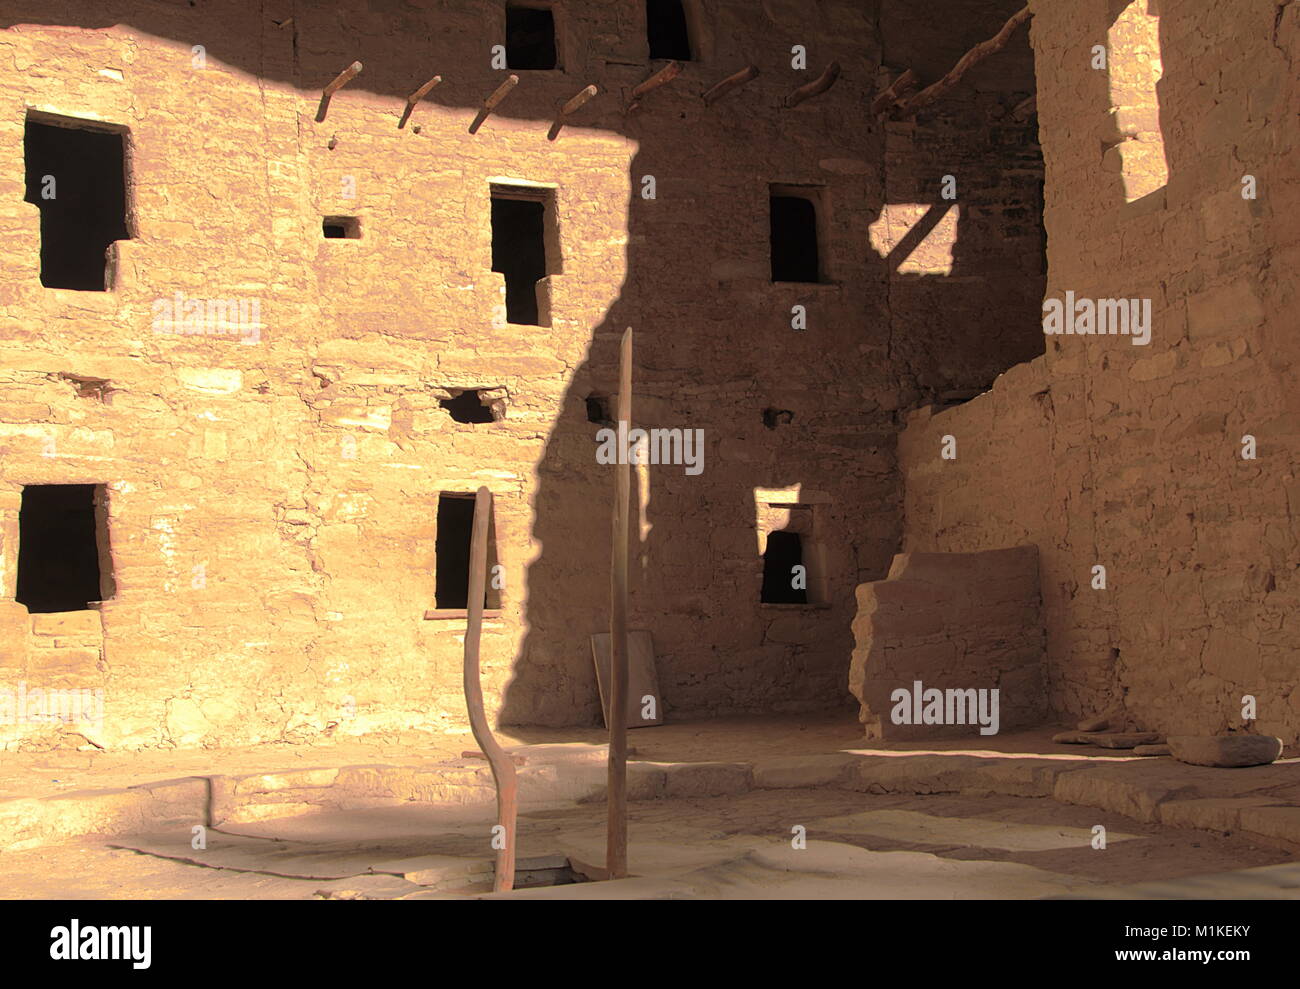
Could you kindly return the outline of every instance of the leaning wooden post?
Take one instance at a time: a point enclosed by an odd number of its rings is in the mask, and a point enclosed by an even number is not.
[[[482,693],[479,656],[486,581],[488,541],[492,499],[489,489],[482,485],[476,492],[471,541],[471,550],[467,610],[468,618],[464,647],[464,690],[473,737],[489,761],[497,790],[498,824],[503,832],[493,837],[503,841],[496,858],[494,891],[512,890],[515,870],[517,801],[517,783],[515,767],[509,755],[498,743],[487,722]]]
[[[628,326],[622,338],[620,352],[620,380],[617,410],[620,443],[623,447],[616,466],[616,491],[612,530],[610,687],[608,716],[609,736],[607,800],[608,810],[606,873],[609,880],[627,876],[627,745],[626,732],[628,679],[628,639],[627,618],[629,511],[631,489],[630,452],[626,448],[626,438],[631,429],[632,371],[632,329]]]

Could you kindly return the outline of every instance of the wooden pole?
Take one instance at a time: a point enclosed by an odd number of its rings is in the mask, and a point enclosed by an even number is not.
[[[610,689],[608,718],[609,732],[608,770],[607,879],[618,879],[627,876],[627,748],[628,634],[627,623],[629,515],[631,487],[630,451],[624,449],[616,466],[616,490],[612,530]],[[622,338],[620,350],[620,380],[617,409],[618,427],[623,443],[631,428],[633,330],[628,326]]]
[[[1036,94],[1029,97],[1016,106],[1012,111],[1010,115],[1012,119],[1018,122],[1023,122],[1037,113]]]
[[[504,842],[497,851],[494,890],[498,892],[511,890],[513,886],[516,853],[517,781],[514,763],[492,733],[485,714],[480,673],[480,642],[483,616],[492,497],[488,488],[482,485],[476,492],[472,531],[467,611],[468,617],[464,648],[464,689],[472,734],[489,762],[497,789],[498,825],[504,832],[493,836]]]
[[[488,97],[469,128],[470,133],[476,133],[484,121],[519,83],[519,75],[511,73]]]
[[[350,81],[362,71],[363,66],[360,61],[354,61],[351,65],[337,75],[325,88],[323,92],[323,96],[332,96],[337,90]]]
[[[490,112],[496,108],[504,99],[507,94],[519,83],[519,77],[515,74],[510,74],[487,99],[484,104],[484,108]]]
[[[877,97],[871,105],[870,112],[874,116],[896,103],[904,93],[915,87],[920,81],[914,70],[909,68],[899,75],[888,88]]]
[[[341,72],[324,88],[316,117],[317,122],[324,121],[332,95],[358,75],[362,70],[363,66],[360,61],[355,61]]]
[[[636,110],[640,105],[643,98],[652,91],[674,80],[682,72],[682,64],[676,61],[670,61],[668,64],[650,77],[634,87],[630,94],[630,102],[628,106],[628,112]]]
[[[1031,17],[1030,7],[1026,6],[1008,20],[994,37],[978,44],[968,51],[943,78],[913,96],[898,107],[898,118],[907,118],[954,86],[967,71],[989,56],[1005,47],[1018,27]]]
[[[408,96],[405,108],[398,125],[399,129],[403,128],[416,106],[424,97],[430,91],[442,81],[441,75],[436,75]]]
[[[729,92],[742,86],[751,81],[759,75],[759,69],[752,64],[722,80],[703,94],[702,98],[706,105],[710,105]]]
[[[594,83],[586,87],[565,103],[561,108],[548,134],[548,140],[554,141],[570,115],[575,112],[598,93],[598,88]]]
[[[816,80],[794,90],[787,98],[785,102],[786,107],[794,107],[805,101],[826,91],[835,83],[841,72],[841,66],[836,62],[831,62]]]
[[[675,79],[682,72],[682,65],[676,61],[670,61],[669,63],[653,75],[636,86],[631,93],[631,98],[635,101],[657,88]]]

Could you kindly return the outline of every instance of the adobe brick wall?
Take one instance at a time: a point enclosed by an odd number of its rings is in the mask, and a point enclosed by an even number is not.
[[[1300,251],[1294,219],[1300,200],[1296,171],[1300,6],[1257,0],[1223,6],[1160,2],[1158,116],[1169,180],[1158,192],[1127,202],[1136,173],[1115,172],[1117,154],[1103,162],[1097,149],[1116,146],[1107,74],[1088,67],[1091,46],[1104,42],[1118,4],[1094,3],[1035,3],[1031,35],[1037,60],[1039,123],[1047,170],[1048,291],[1050,297],[1151,298],[1154,312],[1151,344],[1135,347],[1127,337],[1051,336],[1045,356],[1002,375],[989,393],[955,409],[913,414],[898,446],[905,483],[906,549],[954,552],[1033,543],[1040,547],[1051,705],[1064,718],[1093,714],[1121,702],[1145,727],[1170,732],[1215,732],[1241,723],[1242,694],[1258,697],[1258,729],[1293,742],[1300,736],[1300,690],[1296,690],[1297,518],[1300,513],[1300,390],[1297,386],[1294,275]],[[939,459],[944,435],[957,438],[957,460]],[[1091,589],[1094,565],[1106,566],[1107,590]],[[1242,176],[1258,180],[1258,199],[1242,199]],[[1242,437],[1257,439],[1258,458],[1242,459]]]

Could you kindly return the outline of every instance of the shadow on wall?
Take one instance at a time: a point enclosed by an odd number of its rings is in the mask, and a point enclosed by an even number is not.
[[[753,284],[732,295],[710,268],[721,253],[698,218],[670,218],[662,190],[707,188],[700,150],[686,154],[692,128],[709,127],[707,119],[656,119],[653,110],[625,119],[618,94],[610,94],[593,123],[639,141],[629,188],[645,173],[657,176],[661,199],[651,211],[632,193],[624,289],[593,332],[586,359],[575,371],[537,467],[532,538],[539,549],[524,588],[526,634],[500,712],[502,724],[598,724],[600,711],[588,636],[608,628],[610,471],[596,462],[595,424],[586,421],[586,396],[615,393],[618,341],[626,325],[636,328],[636,424],[705,430],[705,474],[691,477],[678,466],[650,467],[641,538],[632,553],[631,625],[654,632],[664,704],[669,712],[784,710],[852,704],[846,686],[854,589],[861,580],[883,577],[901,532],[896,479],[891,466],[874,488],[860,490],[844,461],[871,443],[890,450],[898,401],[966,380],[930,366],[939,348],[899,349],[890,365],[890,336],[938,334],[942,313],[930,307],[894,321],[889,294],[900,250],[883,257],[869,248],[868,228],[879,220],[890,191],[869,174],[850,209],[821,218],[853,230],[861,251],[851,262],[829,258],[829,279],[850,270],[864,304],[855,322],[799,338],[786,321],[755,317]],[[835,544],[844,548],[829,594],[845,618],[820,651],[765,641],[759,607],[764,568],[756,547],[754,491],[802,484],[837,495]],[[352,86],[401,102],[414,86],[409,59],[392,58],[391,38],[433,39],[426,13],[394,3],[391,15],[357,3],[294,14],[304,25],[261,25],[261,32],[292,31],[293,50],[211,40],[207,57],[305,90],[302,113],[311,114],[310,94],[355,58],[366,66]],[[98,29],[121,23],[185,46],[203,42],[194,10],[121,2],[98,14],[46,2],[24,3],[2,23],[52,23]],[[924,277],[946,285],[945,306],[982,289],[1000,240],[997,228],[974,222],[957,226],[949,270]],[[501,79],[485,59],[450,73],[426,100],[433,105],[474,109]],[[497,115],[545,122],[555,115],[554,86],[519,86]],[[738,568],[719,569],[715,539],[726,519],[728,532],[748,526],[752,558]],[[793,421],[771,430],[761,421],[766,395],[793,390],[803,397]],[[456,22],[451,43],[465,50],[486,6],[478,4]],[[857,529],[867,517],[886,515],[891,537],[866,546]],[[915,203],[937,207],[938,175],[917,172]],[[958,54],[993,33],[980,23],[956,28]],[[203,17],[241,17],[245,3],[205,3]],[[766,241],[727,247],[766,264]],[[1037,301],[1025,318],[1024,339],[1038,337]],[[357,32],[354,24],[389,17],[389,29]],[[790,178],[786,175],[746,174],[744,181],[764,184]],[[745,54],[720,52],[718,77]],[[857,66],[850,73],[869,80],[877,66]],[[823,100],[845,99],[844,81]]]

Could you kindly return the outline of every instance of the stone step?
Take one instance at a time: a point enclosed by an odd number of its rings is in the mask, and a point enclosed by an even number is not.
[[[1300,852],[1300,759],[1283,760],[1268,766],[1227,770],[1121,756],[1079,758],[991,753],[886,752],[867,750],[741,762],[670,763],[633,760],[628,767],[630,800],[733,796],[753,790],[828,787],[878,794],[928,794],[997,795],[1046,798],[1120,814],[1147,823],[1243,834],[1270,845]],[[29,848],[90,834],[119,836],[177,828],[248,823],[302,814],[426,803],[489,812],[496,799],[490,769],[483,761],[466,759],[424,767],[373,765],[310,768],[237,776],[214,775],[159,781],[122,789],[82,790],[48,797],[0,799],[0,851]],[[518,771],[521,809],[530,811],[605,799],[605,764],[587,754],[546,762],[530,753]]]

